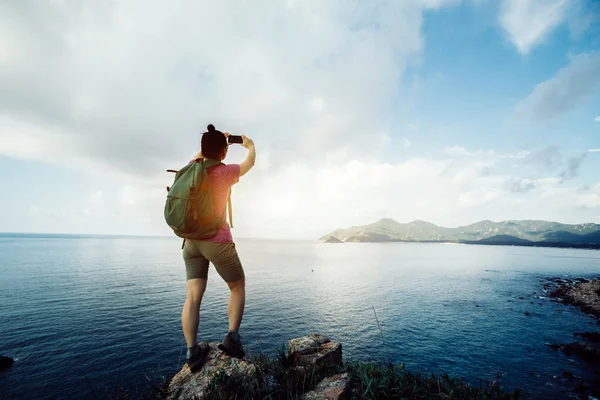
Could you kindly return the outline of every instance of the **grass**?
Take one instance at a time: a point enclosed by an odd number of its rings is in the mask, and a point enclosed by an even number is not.
[[[459,378],[454,379],[445,374],[440,375],[415,373],[406,371],[403,364],[396,365],[392,364],[383,365],[378,363],[351,363],[346,366],[352,377],[353,399],[466,399],[507,399],[521,399],[520,393],[518,389],[511,393],[505,393],[499,385],[498,380],[484,382],[478,387],[474,387]]]

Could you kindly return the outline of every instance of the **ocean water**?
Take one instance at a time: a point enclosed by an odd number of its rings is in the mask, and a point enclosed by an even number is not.
[[[583,363],[544,346],[546,342],[564,343],[576,340],[571,332],[600,329],[590,317],[571,307],[543,299],[542,282],[546,276],[591,276],[600,272],[600,251],[560,249],[430,244],[352,244],[330,245],[305,242],[238,240],[236,244],[247,274],[247,305],[241,332],[247,350],[274,355],[289,339],[317,331],[343,343],[344,359],[361,361],[376,360],[403,363],[411,370],[460,376],[473,384],[499,376],[504,389],[522,388],[528,398],[564,399],[571,385],[561,377],[564,369],[590,379],[592,370]],[[150,380],[182,367],[185,361],[185,343],[181,328],[181,309],[185,299],[185,271],[178,238],[132,238],[122,237],[14,236],[0,235],[0,354],[17,358],[12,368],[0,372],[0,399],[67,399],[108,398],[116,383],[132,391],[144,389]],[[221,340],[227,329],[226,305],[229,291],[211,266],[208,288],[201,308],[200,340]]]

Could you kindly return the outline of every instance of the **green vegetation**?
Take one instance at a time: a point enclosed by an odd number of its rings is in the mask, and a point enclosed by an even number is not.
[[[521,221],[505,221],[501,222],[481,221],[471,225],[454,228],[440,227],[424,221],[416,221],[404,224],[390,219],[383,219],[372,224],[336,230],[324,236],[320,240],[324,242],[331,242],[334,238],[344,242],[392,242],[396,241],[421,242],[442,242],[480,244],[535,245],[589,247],[600,247],[600,225],[591,223],[571,225],[554,222],[529,220]]]
[[[247,377],[229,378],[222,374],[218,374],[209,387],[209,393],[206,399],[214,400],[245,399],[268,399],[287,400],[298,399],[323,379],[336,373],[349,372],[351,377],[351,398],[372,400],[377,399],[491,399],[504,400],[521,399],[518,389],[511,393],[504,393],[497,380],[490,382],[483,382],[477,387],[470,385],[459,378],[452,379],[446,374],[441,375],[413,373],[406,370],[402,364],[398,365],[373,363],[347,363],[342,367],[316,367],[292,368],[285,363],[285,354],[282,350],[275,359],[261,355],[250,355],[250,359],[257,367],[258,375],[251,380]],[[162,384],[155,384],[149,392],[140,397],[132,397],[130,393],[121,390],[112,398],[121,400],[137,398],[150,399],[165,399],[169,382],[173,375],[171,373]]]
[[[364,363],[360,364],[350,364],[347,368],[352,374],[353,399],[478,399],[521,399],[520,392],[517,388],[513,393],[505,393],[499,385],[498,380],[483,383],[477,387],[472,386],[459,378],[454,379],[445,374],[438,376],[431,374],[427,375],[419,373],[413,373],[405,370],[404,365],[383,365],[376,363]]]

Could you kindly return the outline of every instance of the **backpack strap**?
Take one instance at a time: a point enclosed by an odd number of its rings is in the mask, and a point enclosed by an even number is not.
[[[200,158],[195,160],[197,162],[202,163],[205,169],[224,164],[220,161],[203,158]],[[228,198],[228,213],[230,225],[231,228],[233,228],[232,213],[231,191],[232,190],[230,190]]]
[[[231,188],[230,190],[228,200],[228,213],[229,215],[230,227],[233,228],[232,215],[232,210],[231,193]]]

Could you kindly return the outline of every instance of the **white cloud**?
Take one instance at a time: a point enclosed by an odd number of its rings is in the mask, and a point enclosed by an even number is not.
[[[342,136],[349,156],[379,149],[361,145],[374,132],[386,132],[389,128],[389,111],[397,86],[408,63],[420,54],[424,41],[421,30],[424,11],[457,1],[375,2],[348,3],[343,1],[324,2],[313,0],[294,2],[263,1],[246,3],[179,1],[177,5],[156,1],[70,3],[23,1],[6,4],[0,17],[3,68],[0,120],[0,155],[41,160],[77,167],[83,162],[95,170],[100,166],[137,175],[155,175],[166,164],[195,153],[199,136],[209,121],[227,131],[248,133],[262,149],[269,146],[289,162],[289,149],[294,148],[293,157],[319,159],[322,148],[339,147]],[[270,162],[281,165],[275,157]]]
[[[491,157],[482,150],[480,155],[457,158],[447,155],[432,157],[411,157],[404,161],[392,163],[374,162],[358,159],[341,162],[299,163],[284,164],[262,176],[260,171],[254,170],[233,187],[234,237],[258,237],[314,239],[338,227],[370,223],[384,216],[404,222],[421,219],[445,226],[459,226],[479,220],[532,219],[558,220],[562,222],[600,222],[594,215],[600,184],[583,191],[575,184],[547,174],[535,175],[521,165],[521,178],[505,172],[507,164],[515,161],[499,156]],[[90,227],[102,225],[105,233],[163,234],[172,235],[162,216],[166,192],[165,187],[172,182],[172,174],[165,173],[147,184],[132,180],[125,185],[102,189],[102,196],[98,196],[98,189],[89,190],[82,201],[88,215],[68,215],[61,219],[61,227],[75,231],[89,232]],[[48,210],[37,213],[38,219],[51,217],[52,212],[65,213],[69,210]]]
[[[578,195],[577,200],[577,204],[581,207],[588,209],[600,209],[600,182],[595,185],[587,190]]]
[[[540,44],[551,32],[565,21],[569,8],[574,6],[577,0],[504,0],[501,6],[499,18],[500,23],[503,28],[520,53],[525,54],[529,53],[533,47]]]
[[[594,119],[596,122],[600,122],[600,116],[596,116],[598,117],[594,117],[596,118]]]
[[[568,65],[563,68],[553,77],[537,85],[532,93],[517,105],[517,113],[526,120],[543,121],[556,118],[570,111],[595,94],[600,86],[600,51],[584,53],[572,57]]]
[[[321,97],[318,96],[312,99],[311,99],[308,105],[309,109],[310,110],[317,113],[320,112],[324,111],[326,107],[326,103],[325,100]]]
[[[587,194],[579,196],[578,203],[581,206],[587,208],[600,208],[600,194],[595,193],[597,194]]]

